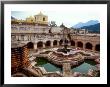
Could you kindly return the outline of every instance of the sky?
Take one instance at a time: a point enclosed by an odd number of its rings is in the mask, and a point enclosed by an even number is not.
[[[44,4],[39,4],[37,5],[20,5],[19,9],[15,10],[12,10],[11,12],[11,16],[12,16],[18,19],[25,19],[27,17],[36,15],[40,12],[44,13],[43,14],[48,16],[48,21],[55,21],[58,26],[62,24],[62,22],[65,26],[69,27],[73,26],[78,23],[81,22],[85,23],[86,22],[92,20],[98,20],[100,23],[100,15],[102,14],[101,10],[103,7],[102,5],[98,4],[99,5],[95,4],[89,4],[91,5],[85,4],[86,5],[82,4],[76,4],[78,5],[74,4],[75,5],[71,4],[61,4],[63,5],[59,4],[61,5],[57,4],[48,4],[42,5]],[[17,5],[16,6],[17,8]]]

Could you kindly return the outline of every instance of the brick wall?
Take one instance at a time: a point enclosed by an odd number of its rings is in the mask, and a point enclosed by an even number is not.
[[[23,68],[24,67],[28,67],[30,65],[28,56],[29,50],[28,51],[26,44],[25,46],[13,48],[11,48],[11,74],[18,73],[16,72],[21,72]]]

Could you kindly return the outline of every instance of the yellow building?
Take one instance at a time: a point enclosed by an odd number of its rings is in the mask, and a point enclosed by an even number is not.
[[[24,20],[20,19],[22,20],[18,20],[16,19],[17,20],[13,19],[10,21],[14,22],[23,23],[34,23],[39,24],[48,25],[48,16],[44,15],[40,12],[39,14],[35,15],[33,16],[35,17],[29,16],[31,17],[28,17]]]
[[[26,22],[30,23],[34,23],[35,21],[34,17],[31,16],[26,18]]]
[[[34,16],[35,18],[35,23],[42,24],[48,24],[48,16],[44,15],[40,12],[39,14]]]

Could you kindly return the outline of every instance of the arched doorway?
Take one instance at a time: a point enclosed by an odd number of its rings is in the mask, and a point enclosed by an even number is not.
[[[27,43],[27,48],[29,49],[33,49],[34,48],[34,44],[32,42],[28,42],[30,43]]]
[[[97,44],[95,47],[95,49],[96,51],[100,51],[100,44]]]
[[[92,50],[92,46],[93,47],[91,43],[89,43],[89,42],[85,44],[86,49],[88,49]]]
[[[43,42],[41,41],[37,43],[37,48],[43,48]]]
[[[77,42],[77,47],[83,48],[83,43],[81,42]]]
[[[59,43],[60,47],[63,43],[63,40],[60,40]]]
[[[75,41],[71,40],[71,42],[70,40],[71,46],[75,46]]]
[[[46,41],[45,45],[46,47],[50,47],[51,46],[51,42],[50,41]]]
[[[53,46],[57,46],[57,40],[54,40],[53,42]]]

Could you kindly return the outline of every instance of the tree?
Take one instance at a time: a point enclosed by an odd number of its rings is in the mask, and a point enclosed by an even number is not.
[[[55,22],[56,21],[51,21],[49,24],[50,27],[49,32],[50,33],[52,33],[52,27],[56,27],[57,26]]]
[[[55,22],[56,21],[51,21],[49,24],[50,27],[56,27],[57,26]]]

